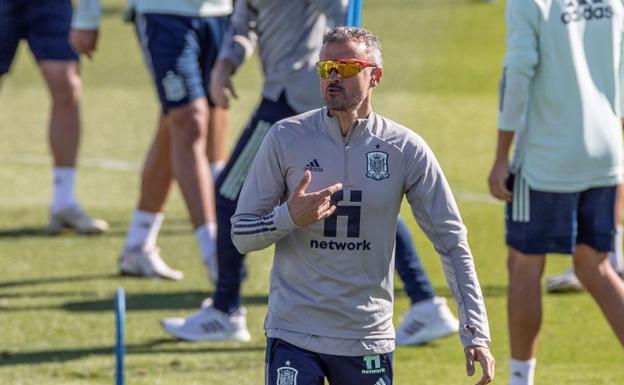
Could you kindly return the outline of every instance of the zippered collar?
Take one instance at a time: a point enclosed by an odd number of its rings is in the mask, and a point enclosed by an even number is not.
[[[329,111],[326,106],[320,110],[322,122],[331,138],[341,146],[348,144],[352,144],[356,143],[371,133],[375,118],[374,112],[371,112],[367,118],[358,118],[348,132],[346,137],[343,137],[338,119],[329,115]]]

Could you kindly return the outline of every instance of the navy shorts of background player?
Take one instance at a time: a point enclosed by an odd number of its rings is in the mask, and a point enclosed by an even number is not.
[[[199,17],[149,13],[136,16],[135,21],[139,40],[152,73],[162,107],[165,112],[172,108],[183,106],[196,99],[206,97],[210,103],[208,91],[209,87],[210,72],[216,60],[223,37],[229,23],[229,16],[209,17]]]
[[[318,353],[299,348],[281,339],[268,338],[266,352],[266,385],[324,385],[324,378],[328,379],[330,385],[392,385],[393,353],[379,354],[374,354],[363,356],[341,356]]]
[[[591,188],[580,192],[562,193],[544,192],[531,189],[522,178],[511,175],[507,182],[509,190],[514,192],[512,202],[506,204],[506,244],[526,254],[544,254],[551,253],[572,254],[577,244],[585,244],[600,252],[608,252],[614,250],[615,221],[614,210],[616,187],[610,186]]]
[[[0,0],[0,75],[8,72],[15,56],[17,48],[21,39],[25,39],[28,43],[31,51],[37,61],[51,60],[60,61],[77,61],[78,57],[69,44],[69,36],[72,14],[72,5],[70,0]]]

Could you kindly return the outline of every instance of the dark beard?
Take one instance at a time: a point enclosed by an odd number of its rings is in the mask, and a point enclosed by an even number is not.
[[[353,95],[347,98],[335,99],[337,98],[330,98],[325,95],[323,97],[326,105],[328,109],[336,111],[350,111],[356,109],[362,102],[364,98],[357,95]]]

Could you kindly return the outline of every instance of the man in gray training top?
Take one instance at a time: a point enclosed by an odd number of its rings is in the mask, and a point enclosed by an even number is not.
[[[237,251],[231,239],[231,218],[235,212],[241,189],[252,162],[264,137],[272,125],[278,121],[322,106],[323,102],[318,87],[318,77],[315,66],[322,46],[322,37],[325,31],[345,19],[348,0],[312,0],[296,2],[291,0],[238,0],[211,75],[210,87],[212,99],[217,106],[228,108],[230,98],[236,95],[231,78],[257,47],[263,75],[262,99],[245,128],[241,133],[220,176],[215,180],[216,194],[217,222],[218,277],[213,296],[203,301],[201,309],[186,317],[170,317],[162,321],[163,328],[177,338],[193,341],[207,340],[216,341],[247,341],[251,338],[246,322],[246,312],[242,299],[242,283],[246,273],[244,265],[245,256]],[[412,304],[397,327],[396,340],[397,345],[426,343],[458,331],[459,323],[449,309],[445,298],[437,296],[420,262],[407,227],[400,219],[397,229],[395,260],[397,271]],[[321,165],[317,159],[310,159],[308,166],[311,172],[322,172],[327,165]]]
[[[447,281],[457,302],[461,325],[460,336],[465,349],[468,375],[475,374],[474,361],[479,360],[484,373],[478,384],[490,383],[494,375],[494,360],[489,351],[489,328],[481,291],[466,238],[466,232],[450,189],[432,152],[420,137],[410,130],[372,112],[371,103],[372,91],[380,82],[382,75],[380,44],[372,33],[360,28],[340,27],[326,31],[317,68],[321,79],[321,91],[327,107],[280,121],[272,126],[260,148],[242,189],[236,213],[232,218],[232,239],[242,254],[276,244],[271,278],[268,313],[265,322],[267,337],[267,384],[296,383],[302,385],[318,385],[328,378],[330,385],[392,384],[392,356],[395,333],[392,325],[393,269],[395,230],[402,197],[406,195],[414,216],[441,256]],[[305,169],[313,158],[326,167],[316,170]]]

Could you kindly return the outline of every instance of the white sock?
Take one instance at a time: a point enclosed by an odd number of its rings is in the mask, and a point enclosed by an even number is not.
[[[53,197],[50,209],[53,214],[69,207],[77,205],[75,194],[75,180],[76,170],[72,167],[55,167],[53,171],[54,184],[53,187]]]
[[[214,259],[216,252],[216,243],[217,227],[216,223],[207,223],[197,228],[195,232],[195,236],[200,248],[200,252],[205,265],[210,267],[208,261]]]
[[[156,245],[156,240],[162,223],[164,219],[164,213],[154,213],[136,209],[133,212],[126,237],[125,250],[137,249],[148,250],[153,249]]]
[[[621,223],[616,226],[615,244],[615,248],[613,252],[609,252],[608,255],[611,264],[613,268],[616,272],[620,273],[624,272],[624,256],[623,252],[624,232],[624,227]]]
[[[210,170],[214,181],[215,180],[216,180],[225,167],[226,162],[223,160],[219,161],[217,161],[210,164]]]
[[[510,359],[509,380],[509,385],[533,385],[534,381],[534,375],[536,363],[536,358],[532,358],[532,359],[525,361]]]

